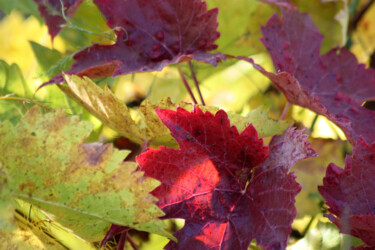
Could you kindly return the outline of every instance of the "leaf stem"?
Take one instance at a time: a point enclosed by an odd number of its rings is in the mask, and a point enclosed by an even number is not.
[[[310,127],[310,132],[311,134],[314,130],[314,128],[315,126],[319,115],[317,113],[314,118]]]
[[[190,60],[189,63],[188,61],[189,66],[192,76],[193,79],[196,87],[198,91],[201,101],[202,105],[206,106],[205,105],[205,103],[202,95],[200,90],[199,83],[197,79],[196,75],[192,66],[192,64]]]
[[[130,244],[134,250],[139,250],[138,246],[137,245],[133,240],[131,236],[128,234],[127,235],[127,239]]]
[[[302,233],[302,236],[305,236],[309,230],[316,216],[314,215],[313,215],[310,220],[308,224]]]
[[[60,0],[61,10],[62,18],[65,20],[66,24],[65,26],[70,28],[78,30],[90,34],[99,36],[109,40],[110,41],[116,42],[116,39],[111,36],[108,31],[105,31],[101,33],[82,28],[72,23],[72,21],[66,16],[65,11],[65,7],[63,1],[64,0]],[[114,31],[116,28],[112,29],[110,31]]]
[[[119,241],[117,246],[117,250],[124,250],[125,248],[125,244],[127,237],[127,230],[121,233]]]
[[[368,0],[362,7],[354,16],[350,21],[349,24],[349,28],[348,26],[349,33],[353,32],[356,29],[358,24],[367,11],[369,10],[371,6],[375,1],[373,0]]]
[[[289,102],[288,101],[285,105],[281,115],[280,120],[285,120],[286,117],[289,111],[290,107],[291,106]]]
[[[2,96],[1,95],[0,100],[13,100],[20,101],[24,102],[31,103],[35,104],[49,110],[54,110],[53,108],[46,106],[42,104],[37,101],[30,99],[26,98],[22,98],[9,96]]]
[[[194,103],[195,104],[197,104],[197,102],[188,83],[186,78],[179,65],[177,65],[178,70],[181,78],[188,92]]]

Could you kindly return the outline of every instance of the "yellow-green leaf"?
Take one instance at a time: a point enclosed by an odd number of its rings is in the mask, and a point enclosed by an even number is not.
[[[123,162],[124,157],[130,152],[115,150],[111,144],[105,144],[95,143],[85,144],[84,140],[91,133],[92,125],[87,122],[82,122],[76,117],[67,117],[63,111],[43,114],[37,106],[27,112],[16,126],[7,121],[0,123],[0,167],[5,178],[1,178],[0,203],[8,203],[14,198],[18,198],[36,206],[50,214],[55,221],[70,229],[76,234],[89,241],[100,241],[112,223],[171,237],[164,229],[163,223],[158,218],[164,214],[155,204],[156,199],[149,193],[159,185],[158,181],[143,176],[142,172],[137,171],[137,165],[133,162]]]
[[[249,124],[253,124],[257,131],[259,137],[265,137],[272,136],[277,134],[281,134],[291,123],[290,121],[276,120],[269,118],[268,114],[268,110],[262,110],[262,107],[252,110],[244,117],[240,115],[233,113],[228,114],[231,124],[236,126],[239,132],[242,132]]]
[[[139,144],[143,144],[144,135],[132,118],[128,108],[124,103],[115,96],[113,94],[109,88],[105,86],[102,89],[87,77],[82,78],[72,75],[64,75],[64,77],[69,87],[68,89],[65,85],[60,85],[61,89],[69,96],[77,102],[92,114],[102,121],[106,125],[118,132],[121,135]]]

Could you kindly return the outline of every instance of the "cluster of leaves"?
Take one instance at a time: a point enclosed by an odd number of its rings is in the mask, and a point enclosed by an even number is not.
[[[17,66],[2,62],[1,95],[8,106],[0,111],[0,196],[0,228],[11,228],[14,223],[13,211],[21,203],[35,206],[52,219],[87,241],[106,244],[116,235],[120,235],[118,246],[122,247],[126,239],[133,243],[127,232],[131,229],[162,235],[170,239],[166,249],[247,249],[253,240],[264,249],[286,249],[292,229],[292,224],[297,215],[296,197],[302,188],[291,169],[297,162],[317,155],[307,140],[308,131],[291,126],[290,122],[270,120],[266,111],[254,109],[244,116],[205,105],[192,62],[202,62],[216,66],[247,62],[272,82],[291,104],[301,106],[327,118],[341,129],[353,147],[353,156],[347,156],[344,170],[332,163],[328,167],[319,191],[329,207],[327,217],[339,228],[340,232],[358,237],[363,241],[362,247],[375,247],[375,185],[372,179],[375,174],[375,112],[362,106],[364,102],[375,99],[375,71],[360,64],[352,53],[344,48],[335,48],[323,43],[323,36],[315,25],[309,14],[300,12],[305,6],[302,1],[272,0],[257,2],[258,8],[265,8],[262,18],[270,17],[263,27],[252,35],[256,40],[262,35],[261,41],[272,60],[276,73],[266,70],[239,47],[252,43],[244,39],[228,49],[219,47],[229,38],[219,39],[218,14],[224,3],[218,1],[219,8],[207,9],[212,3],[199,0],[111,0],[34,0],[53,40],[64,26],[73,25],[71,19],[86,3],[94,4],[106,20],[108,28],[116,37],[115,41],[90,45],[63,59],[56,49],[48,52],[65,73],[57,74],[40,86],[41,90],[54,86],[111,129],[137,146],[140,151],[129,159],[129,151],[116,150],[113,145],[87,141],[92,139],[92,124],[75,116],[69,116],[61,109],[49,111],[49,106],[32,96]],[[100,86],[103,78],[105,82],[116,76],[159,70],[175,65],[194,103],[178,102],[174,103],[167,96],[154,105],[147,99],[133,109],[117,98],[108,86]],[[203,104],[198,105],[181,66],[186,62]],[[172,235],[168,232],[163,219],[183,218],[186,224]],[[229,37],[232,27],[228,26],[221,34]],[[34,51],[44,50],[38,44],[32,43]],[[346,35],[345,16],[340,23]],[[45,65],[43,55],[37,54],[41,65]],[[348,7],[348,1],[343,0],[336,4]],[[253,25],[249,30],[260,29]]]

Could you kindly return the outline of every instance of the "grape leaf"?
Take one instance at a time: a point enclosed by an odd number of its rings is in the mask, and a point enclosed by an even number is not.
[[[52,215],[54,220],[72,230],[76,234],[89,241],[96,241],[101,240],[109,226],[113,223],[163,235],[168,236],[161,221],[156,218],[162,215],[162,211],[155,205],[156,199],[148,193],[158,186],[158,181],[143,176],[142,172],[136,171],[137,165],[133,162],[122,162],[128,152],[115,150],[111,144],[104,145],[99,143],[83,144],[85,138],[90,134],[92,125],[87,122],[80,122],[77,117],[68,118],[62,110],[51,113],[42,114],[38,107],[33,107],[15,127],[8,120],[0,124],[0,170],[2,174],[0,186],[0,203],[7,204],[12,201],[11,197],[23,200],[38,207]]]
[[[166,97],[159,102],[154,104],[147,100],[143,101],[138,110],[138,114],[139,118],[137,122],[131,117],[129,108],[120,100],[115,96],[109,88],[105,86],[102,88],[98,86],[87,77],[81,78],[77,76],[71,76],[63,74],[68,86],[62,84],[58,86],[69,96],[108,126],[117,131],[120,135],[125,137],[136,143],[143,145],[145,143],[153,147],[155,146],[162,145],[173,147],[177,147],[177,143],[170,134],[168,129],[159,118],[155,111],[158,108],[175,110],[179,107],[188,110],[192,110],[193,105],[185,102],[172,103],[170,98]],[[256,109],[250,111],[248,115],[244,117],[235,113],[230,113],[229,116],[232,124],[237,126],[241,133],[251,122],[259,130],[261,136],[270,136],[280,133],[286,129],[290,123],[285,121],[275,121],[269,118],[266,112]],[[220,109],[216,107],[206,106],[198,106],[204,111],[209,111],[214,114]]]
[[[298,131],[289,128],[283,135],[275,137],[271,144],[269,158],[267,147],[263,147],[263,140],[258,138],[256,130],[250,124],[240,135],[235,127],[231,127],[226,113],[221,109],[214,115],[208,112],[204,113],[196,105],[193,111],[189,112],[180,108],[175,111],[157,109],[157,113],[179,144],[179,150],[162,147],[158,149],[150,149],[136,158],[139,165],[146,175],[160,180],[163,184],[152,192],[159,199],[158,204],[166,214],[165,218],[181,218],[186,219],[184,227],[175,234],[178,243],[169,242],[167,249],[247,249],[252,239],[256,239],[258,244],[266,248],[286,246],[288,236],[291,230],[290,226],[296,214],[294,206],[294,198],[301,188],[294,180],[296,176],[287,173],[293,163],[301,159],[314,155],[313,151],[308,148],[308,144],[305,140],[307,136]]]
[[[77,10],[80,5],[84,0],[34,0],[38,5],[38,7],[40,14],[44,19],[48,27],[49,33],[52,39],[60,32],[62,28],[61,25],[65,24],[66,22],[63,17],[62,10],[62,3],[64,6],[64,14],[68,17],[72,17]]]
[[[143,133],[132,118],[130,114],[129,110],[125,104],[113,95],[112,91],[106,86],[102,88],[98,86],[87,77],[81,78],[77,76],[71,76],[63,74],[64,77],[68,86],[60,85],[59,86],[65,93],[77,102],[92,114],[102,121],[105,124],[115,130],[121,135],[139,144],[143,144],[144,138]]]
[[[289,102],[308,108],[317,113],[325,116],[342,129],[352,144],[362,135],[369,143],[375,140],[375,112],[365,109],[361,105],[365,100],[375,99],[375,71],[371,69],[366,69],[364,65],[358,63],[354,55],[344,49],[334,49],[321,56],[319,52],[323,38],[308,15],[300,13],[294,9],[283,12],[282,20],[278,15],[273,15],[262,29],[263,36],[262,41],[271,55],[277,74],[268,72],[260,66],[255,64],[251,59],[247,59],[261,72],[269,78],[284,94]]]
[[[239,132],[242,132],[250,123],[254,126],[258,133],[259,137],[264,137],[273,136],[277,134],[281,134],[284,131],[290,126],[291,122],[282,120],[274,120],[268,116],[268,110],[263,110],[262,106],[252,110],[244,117],[235,113],[228,113],[228,117],[229,117],[232,125],[236,126]]]
[[[375,176],[375,143],[368,145],[364,139],[360,138],[353,149],[353,157],[347,156],[344,170],[332,163],[328,166],[325,177],[323,180],[323,186],[318,187],[319,191],[326,201],[331,214],[327,215],[330,220],[337,225],[342,233],[350,234],[359,238],[370,247],[375,247],[375,203],[374,196],[375,184],[372,177]]]
[[[77,53],[74,57],[76,62],[67,73],[93,78],[147,71],[160,71],[167,65],[194,59],[200,61],[216,65],[218,61],[225,59],[225,56],[219,53],[215,54],[205,53],[218,47],[213,43],[219,38],[220,33],[216,31],[218,25],[217,21],[218,9],[207,10],[206,3],[199,0],[164,0],[156,2],[151,0],[115,0],[111,1],[101,0],[94,0],[106,19],[109,27],[114,29],[118,39],[114,45],[94,45]],[[59,82],[63,80],[61,76],[54,77],[50,82]]]

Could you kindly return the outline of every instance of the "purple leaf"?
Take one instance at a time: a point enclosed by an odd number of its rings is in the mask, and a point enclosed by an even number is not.
[[[74,58],[76,62],[67,73],[94,78],[138,72],[153,71],[159,71],[169,64],[173,64],[194,59],[215,65],[221,60],[225,60],[225,56],[219,53],[211,54],[206,52],[218,48],[214,43],[221,35],[217,30],[218,25],[217,21],[218,9],[207,10],[206,3],[199,0],[162,0],[158,1],[148,0],[94,0],[106,19],[109,27],[114,29],[118,39],[114,45],[94,45],[76,54]],[[62,82],[61,76],[54,77],[50,82]]]
[[[341,233],[350,234],[359,238],[370,247],[375,247],[375,184],[374,180],[375,172],[375,143],[368,145],[364,139],[360,138],[357,142],[353,150],[353,157],[347,157],[346,162],[345,169],[340,168],[333,163],[329,165],[326,172],[326,176],[323,180],[323,186],[318,187],[319,191],[326,201],[329,208],[330,213],[327,217],[340,228]]]
[[[254,64],[251,59],[247,59],[261,72],[269,78],[285,95],[289,102],[308,108],[317,113],[326,116],[343,130],[350,142],[354,144],[361,135],[370,143],[375,140],[375,113],[361,106],[363,102],[375,98],[375,71],[371,69],[366,69],[364,65],[358,63],[354,55],[344,49],[334,49],[324,55],[320,56],[320,50],[323,38],[309,16],[301,13],[294,9],[284,11],[282,19],[277,14],[273,15],[262,29],[263,36],[262,41],[271,55],[277,74],[265,71],[261,66]]]

